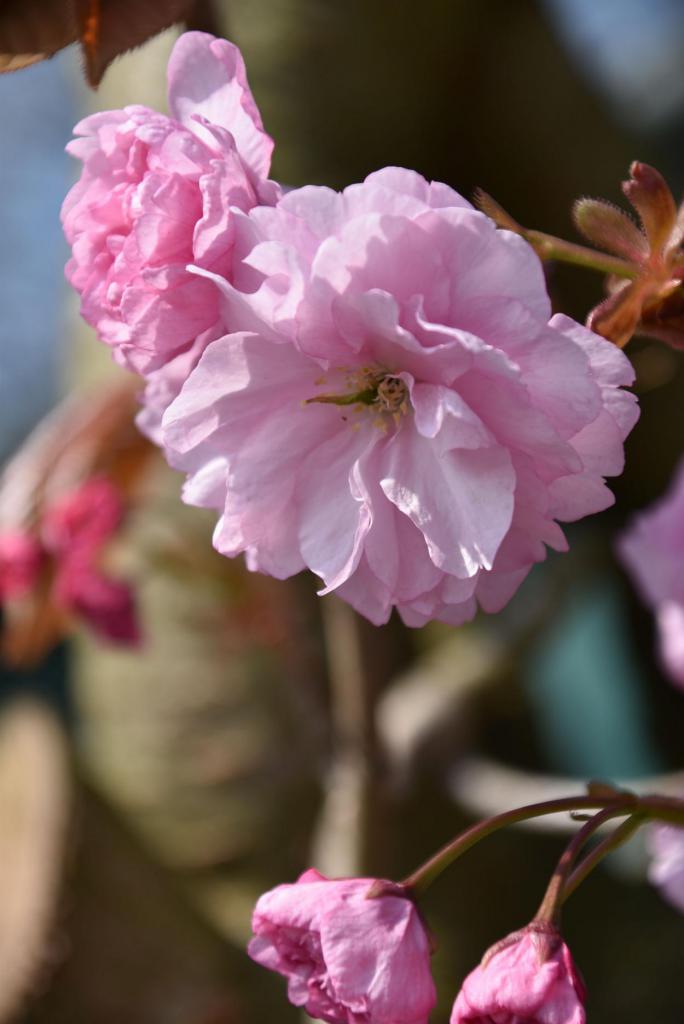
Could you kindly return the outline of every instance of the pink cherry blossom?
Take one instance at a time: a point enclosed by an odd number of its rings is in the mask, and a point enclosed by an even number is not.
[[[604,509],[614,501],[602,478],[622,472],[624,439],[637,417],[635,399],[620,388],[634,379],[629,361],[616,347],[564,316],[552,316],[540,260],[522,238],[499,229],[453,190],[405,169],[387,168],[339,194],[321,186],[290,191],[275,207],[235,213],[235,251],[256,277],[248,288],[201,269],[197,273],[221,294],[224,335],[209,344],[164,417],[160,432],[170,463],[188,474],[184,500],[221,512],[213,543],[226,556],[245,552],[249,568],[283,578],[308,568],[375,624],[384,623],[395,605],[406,623],[417,627],[434,618],[457,625],[473,617],[478,604],[490,613],[503,607],[548,546],[565,551],[567,541],[558,525]]]
[[[489,951],[482,963],[468,975],[455,1002],[450,1020],[451,1024],[558,1024],[585,1024],[585,990],[568,948],[556,931],[539,930],[534,923],[527,928],[513,934]]]
[[[29,533],[18,529],[5,531],[0,537],[0,601],[17,599],[30,591],[38,579],[43,559],[43,552],[37,539]]]
[[[85,621],[97,633],[115,642],[134,645],[140,638],[132,589],[125,583],[109,576],[99,567],[104,547],[117,531],[123,519],[124,509],[117,487],[104,478],[92,478],[78,488],[64,495],[48,506],[42,522],[41,537],[46,552],[54,559],[54,600],[59,605]]]
[[[66,148],[84,163],[82,176],[64,201],[62,212],[65,234],[74,251],[65,273],[82,298],[81,312],[105,342],[113,347],[117,361],[143,374],[158,368],[190,346],[199,334],[211,327],[218,317],[218,292],[208,281],[186,271],[189,262],[224,275],[229,272],[233,239],[233,209],[247,210],[258,203],[274,202],[280,190],[267,179],[272,148],[248,86],[242,56],[233,44],[199,32],[183,34],[173,49],[168,68],[170,118],[140,105],[94,114],[76,125],[77,138]]]
[[[666,495],[637,517],[619,541],[618,552],[633,578],[644,601],[654,609],[658,627],[661,659],[664,669],[675,683],[684,687],[684,460],[680,465]]]
[[[162,445],[163,441],[162,428],[162,420],[167,408],[178,395],[186,379],[197,364],[202,353],[210,341],[222,336],[224,330],[218,326],[214,326],[198,335],[188,348],[172,358],[163,366],[147,374],[141,408],[136,417],[136,424],[139,430],[156,445]]]
[[[671,825],[657,824],[649,828],[649,848],[652,858],[649,870],[649,880],[661,890],[662,895],[680,911],[684,914],[684,829]]]
[[[259,898],[253,916],[254,936],[247,951],[254,960],[288,978],[288,997],[293,1004],[304,1008],[310,1016],[336,1024],[426,1024],[436,997],[430,970],[430,946],[426,930],[412,901],[401,895],[388,895],[366,898],[374,879],[327,879],[312,868],[304,873],[295,884],[283,884]]]

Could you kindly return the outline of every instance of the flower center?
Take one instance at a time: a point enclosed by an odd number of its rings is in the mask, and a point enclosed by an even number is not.
[[[320,403],[354,407],[356,411],[372,410],[376,415],[373,423],[380,429],[387,431],[386,414],[392,415],[395,425],[399,425],[402,416],[408,413],[410,403],[408,387],[402,379],[394,374],[372,367],[365,367],[352,371],[344,371],[344,384],[347,390],[337,393],[327,393],[315,396],[305,400],[305,404]]]

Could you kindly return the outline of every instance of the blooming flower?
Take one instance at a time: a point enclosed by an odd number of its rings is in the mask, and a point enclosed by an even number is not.
[[[103,548],[121,524],[124,510],[118,490],[105,478],[92,478],[77,489],[62,496],[48,507],[42,522],[41,537],[45,549],[54,561],[53,597],[57,604],[86,621],[94,631],[116,642],[131,644],[138,642],[139,634],[132,590],[128,585],[105,574],[99,566]]]
[[[677,685],[684,686],[684,460],[680,465],[669,491],[664,497],[638,516],[618,542],[618,553],[634,579],[645,602],[655,609],[660,642],[660,657],[665,670]]]
[[[402,895],[383,895],[370,899],[366,898],[374,879],[352,879],[330,880],[310,868],[293,884],[281,885],[259,898],[253,916],[254,936],[247,951],[256,962],[287,977],[289,999],[293,1004],[304,1008],[309,1015],[335,1024],[426,1024],[436,997],[429,965],[430,951],[428,937],[414,904]]]
[[[62,211],[65,234],[74,251],[65,273],[82,298],[82,315],[114,349],[116,360],[142,374],[156,369],[186,349],[218,319],[217,291],[205,280],[185,270],[190,262],[222,274],[228,273],[233,243],[233,209],[247,210],[257,203],[274,202],[280,190],[267,179],[272,148],[247,83],[243,60],[236,46],[202,32],[184,34],[174,46],[168,69],[170,118],[140,105],[94,114],[76,125],[77,138],[66,149],[84,162],[82,177],[67,196]]]
[[[225,335],[211,342],[166,413],[160,433],[171,464],[188,473],[185,500],[221,511],[213,542],[226,556],[246,552],[248,566],[283,579],[307,567],[374,623],[385,623],[395,605],[406,623],[417,627],[434,618],[457,625],[474,616],[477,605],[494,612],[506,604],[534,563],[545,558],[545,544],[564,551],[567,545],[556,520],[570,521],[605,508],[614,500],[602,481],[623,467],[623,440],[638,416],[633,396],[619,389],[634,377],[628,360],[610,344],[563,315],[552,317],[540,261],[524,240],[495,226],[452,189],[407,170],[388,168],[339,193],[313,186],[289,192],[275,207],[235,213],[236,252],[258,277],[249,291],[205,270],[198,272],[221,292]]]
[[[663,896],[684,914],[684,829],[670,825],[658,824],[649,828],[649,848],[652,858],[649,870],[649,880],[659,888]]]
[[[455,1002],[450,1020],[452,1024],[492,1024],[584,1024],[586,1018],[584,1008],[586,993],[568,948],[558,933],[549,926],[540,929],[534,924],[509,936],[490,950],[481,964],[468,975]]]

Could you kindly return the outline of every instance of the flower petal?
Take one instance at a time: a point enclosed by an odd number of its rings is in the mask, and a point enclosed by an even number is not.
[[[398,432],[386,455],[381,486],[387,497],[423,532],[433,564],[460,578],[472,576],[481,568],[490,568],[512,519],[515,476],[508,453],[500,445],[474,450],[451,450],[440,456],[433,445],[415,430],[408,427]]]
[[[190,32],[182,34],[173,48],[168,67],[169,107],[172,115],[187,128],[197,131],[197,123],[192,119],[198,114],[209,121],[230,131],[243,158],[257,175],[264,178],[268,175],[273,144],[264,131],[260,115],[249,88],[243,58],[238,48],[229,42],[201,32]]]

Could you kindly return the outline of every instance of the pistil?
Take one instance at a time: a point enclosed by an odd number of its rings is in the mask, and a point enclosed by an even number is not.
[[[364,366],[361,370],[346,375],[346,383],[351,390],[340,393],[328,393],[315,396],[305,400],[305,404],[317,403],[344,406],[354,406],[372,409],[379,414],[373,424],[384,430],[388,429],[383,414],[390,414],[394,420],[395,424],[399,425],[402,415],[408,414],[409,404],[409,394],[407,385],[399,376]]]

